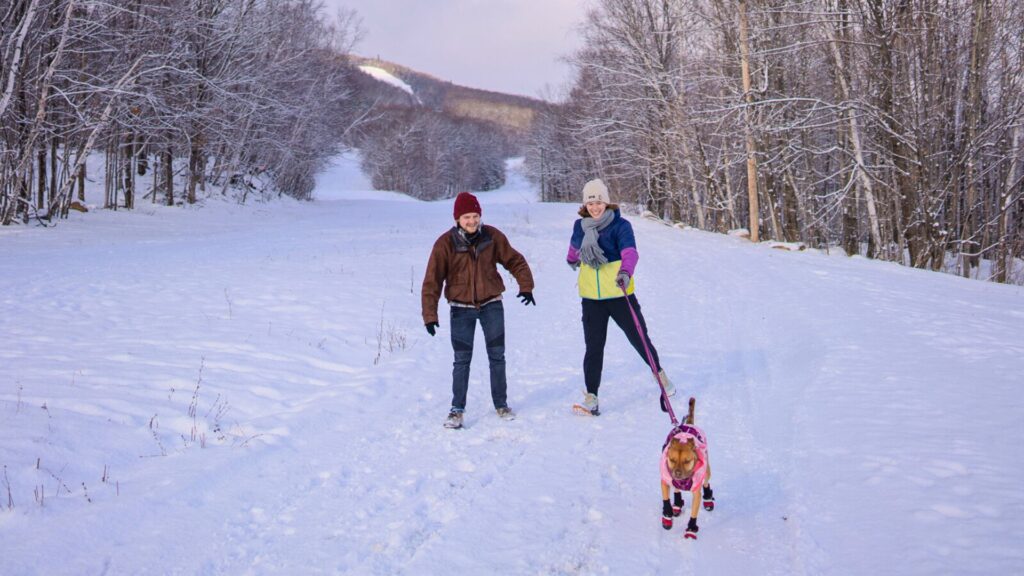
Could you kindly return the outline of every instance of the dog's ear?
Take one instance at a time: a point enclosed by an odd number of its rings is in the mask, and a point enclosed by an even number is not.
[[[692,438],[688,438],[687,440],[687,444],[695,449],[696,449],[696,447],[695,440]]]

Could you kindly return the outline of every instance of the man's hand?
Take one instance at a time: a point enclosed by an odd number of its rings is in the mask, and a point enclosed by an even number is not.
[[[580,261],[568,261],[567,259],[567,263],[571,269],[575,271],[576,270],[580,267]]]
[[[427,324],[426,322],[425,327],[427,331],[431,336],[435,336],[435,331],[439,326],[439,322],[432,322]]]
[[[524,305],[536,305],[532,292],[521,292],[516,296],[520,298]]]

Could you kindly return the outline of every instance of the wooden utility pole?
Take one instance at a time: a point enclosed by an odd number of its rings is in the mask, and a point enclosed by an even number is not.
[[[748,194],[750,208],[749,225],[751,242],[759,242],[759,214],[757,168],[756,154],[757,149],[753,133],[752,110],[753,98],[750,75],[747,6],[747,0],[739,0],[739,28],[742,83],[746,105],[744,109],[746,138]]]

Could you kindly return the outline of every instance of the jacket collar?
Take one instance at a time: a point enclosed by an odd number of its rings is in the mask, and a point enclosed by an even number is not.
[[[475,245],[475,254],[478,254],[492,242],[492,237],[487,226],[481,225],[478,231],[479,235],[475,244],[471,244],[460,231],[457,225],[451,229],[450,234],[456,252],[469,252]]]

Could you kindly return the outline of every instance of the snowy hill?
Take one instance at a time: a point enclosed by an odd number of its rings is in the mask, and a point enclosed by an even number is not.
[[[352,61],[365,73],[373,77],[385,85],[390,86],[405,94],[412,95],[418,105],[457,117],[490,123],[511,134],[522,136],[531,128],[536,114],[548,104],[534,98],[462,86],[392,62],[355,56]]]
[[[360,70],[376,79],[398,88],[411,95],[415,95],[413,90],[408,84],[379,67],[364,65],[358,67]]]
[[[782,252],[726,236],[673,228],[632,216],[640,252],[636,290],[664,365],[680,390],[675,402],[697,396],[697,419],[709,436],[718,509],[701,515],[698,542],[661,528],[657,459],[668,426],[651,376],[616,328],[610,329],[599,418],[574,417],[568,407],[581,396],[583,342],[575,277],[563,260],[576,205],[537,203],[536,192],[512,169],[507,187],[479,195],[486,222],[500,227],[530,262],[537,282],[537,307],[521,307],[509,275],[506,312],[510,404],[520,413],[516,422],[499,421],[490,406],[482,341],[477,339],[465,431],[441,429],[450,399],[451,355],[446,306],[442,303],[440,334],[432,339],[421,327],[419,289],[431,242],[451,224],[451,200],[425,204],[397,194],[368,192],[348,157],[320,177],[316,203],[282,202],[243,207],[210,201],[201,209],[147,206],[136,211],[74,215],[54,229],[0,229],[5,255],[0,260],[0,367],[0,574],[1024,574],[1024,450],[1020,446],[1024,406],[1024,290],[834,254]]]
[[[375,66],[365,65],[359,65],[359,70],[379,81],[394,87],[410,95],[419,103],[419,99],[416,96],[414,90],[407,83],[381,68]]]

